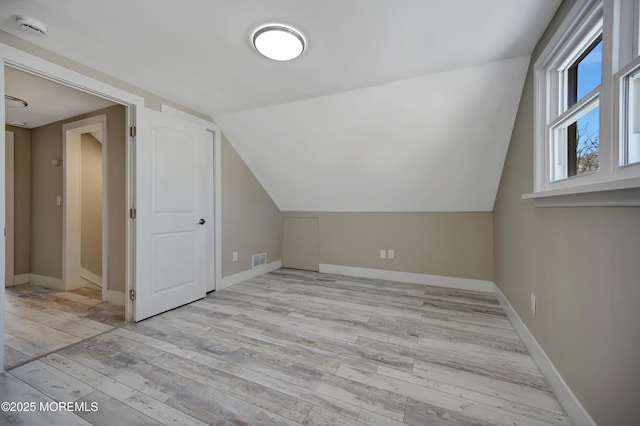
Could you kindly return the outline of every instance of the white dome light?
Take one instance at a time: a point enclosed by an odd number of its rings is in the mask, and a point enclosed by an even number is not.
[[[303,36],[296,30],[287,26],[277,24],[264,26],[255,31],[252,38],[253,44],[257,51],[266,57],[278,61],[286,61],[294,59],[301,55],[304,51],[306,46]]]

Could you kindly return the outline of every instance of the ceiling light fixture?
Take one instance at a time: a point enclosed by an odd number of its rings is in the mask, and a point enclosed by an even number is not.
[[[6,95],[5,96],[5,107],[14,109],[27,107],[28,103],[25,101],[21,99],[12,96]]]
[[[10,120],[6,123],[9,125],[19,127],[26,127],[27,123],[26,122],[14,121]]]
[[[270,59],[278,61],[288,61],[299,57],[304,51],[306,47],[306,41],[300,32],[291,27],[280,24],[271,24],[260,27],[253,33],[252,40],[255,49],[264,56]]]

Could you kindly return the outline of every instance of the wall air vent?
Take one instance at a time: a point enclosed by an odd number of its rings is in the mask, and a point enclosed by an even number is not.
[[[15,16],[14,18],[20,29],[29,33],[41,36],[45,36],[47,32],[47,28],[44,24],[39,21],[27,16]]]
[[[266,253],[261,253],[263,254],[253,255],[252,258],[252,268],[254,268],[258,266],[263,265],[267,263],[267,257]]]

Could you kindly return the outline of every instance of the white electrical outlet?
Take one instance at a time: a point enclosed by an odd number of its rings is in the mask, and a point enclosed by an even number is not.
[[[394,259],[395,255],[395,250],[393,249],[389,249],[388,252],[388,259]]]
[[[386,254],[386,250],[380,250],[380,259],[385,259],[387,258]]]
[[[531,310],[532,314],[536,315],[536,297],[534,293],[532,293],[530,294],[531,300]]]
[[[238,252],[236,251],[235,250],[232,254],[232,259],[234,262],[238,260]]]

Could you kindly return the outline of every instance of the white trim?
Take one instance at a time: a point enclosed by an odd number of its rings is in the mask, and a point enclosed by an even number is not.
[[[91,283],[100,287],[103,287],[103,282],[102,277],[101,277],[94,273],[82,267],[80,267],[79,273],[80,277],[90,282]],[[103,301],[104,299],[104,294],[103,296]]]
[[[15,167],[14,163],[15,153],[15,132],[6,130],[5,133],[5,192],[5,269],[5,287],[14,285],[14,267],[15,255],[14,251],[15,241],[15,209],[15,187],[14,183],[15,177]]]
[[[29,275],[28,273],[26,274],[22,274],[16,275],[14,276],[13,285],[21,285],[29,283]]]
[[[0,223],[4,224],[6,219],[5,216],[6,211],[5,206],[6,201],[5,174],[4,170],[5,166],[5,144],[6,132],[0,132],[0,219]],[[4,349],[4,332],[5,326],[4,322],[5,312],[5,290],[4,286],[0,286],[0,348]],[[5,277],[5,272],[6,256],[5,252],[6,244],[0,244],[0,277]],[[4,79],[4,72],[5,66],[0,66],[0,94],[4,95],[5,90]],[[4,350],[0,350],[0,372],[4,371]],[[0,122],[5,123],[5,109],[0,107]],[[0,53],[2,53],[1,47],[0,43]]]
[[[518,315],[508,300],[497,285],[494,283],[493,288],[493,292],[513,325],[516,331],[528,349],[532,357],[547,380],[554,394],[562,406],[573,423],[577,425],[591,425],[595,426],[596,424],[571,390],[543,349]]]
[[[378,279],[416,284],[427,285],[465,290],[485,292],[489,293],[493,291],[493,282],[491,281],[443,276],[404,272],[347,266],[327,264],[319,264],[319,272],[358,277]]]
[[[222,278],[221,282],[219,286],[217,286],[216,290],[222,290],[231,286],[248,280],[264,274],[270,272],[274,271],[281,268],[282,264],[280,260],[274,262],[263,265],[250,269]]]
[[[109,303],[119,306],[125,306],[127,299],[124,292],[117,291],[111,290],[107,290],[103,292],[104,300]]]
[[[80,239],[81,207],[80,169],[81,163],[81,134],[97,131],[102,132],[101,148],[102,166],[102,272],[101,281],[108,282],[108,246],[109,236],[108,161],[108,151],[107,114],[102,114],[68,123],[62,125],[63,149],[63,269],[63,280],[66,284],[68,290],[76,288],[82,284],[75,281],[80,277],[87,278],[82,276],[82,269],[80,265],[81,245]],[[103,287],[103,293],[107,289]]]
[[[65,287],[65,283],[61,278],[57,278],[35,274],[29,274],[29,283],[35,285],[61,291],[67,291]]]

